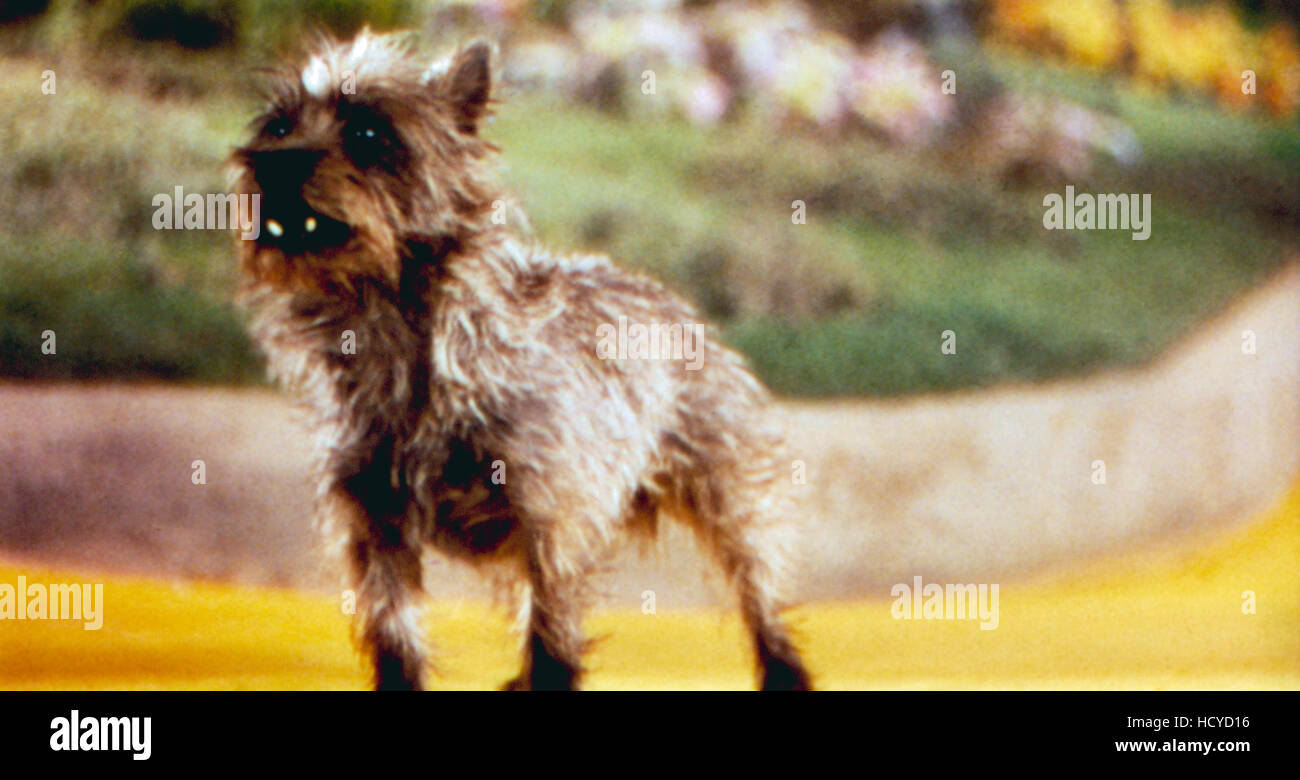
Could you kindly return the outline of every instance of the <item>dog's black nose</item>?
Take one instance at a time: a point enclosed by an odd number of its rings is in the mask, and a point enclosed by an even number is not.
[[[250,152],[248,158],[255,180],[264,193],[287,193],[298,194],[327,152],[321,150],[297,148],[282,149]]]

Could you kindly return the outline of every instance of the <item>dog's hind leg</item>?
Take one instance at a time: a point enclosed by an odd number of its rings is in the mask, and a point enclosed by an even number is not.
[[[811,690],[811,680],[779,614],[781,577],[779,573],[783,553],[769,537],[775,529],[756,523],[720,523],[713,536],[715,556],[737,587],[743,619],[753,642],[762,690]]]
[[[731,463],[702,469],[684,477],[687,487],[684,513],[702,541],[737,588],[742,616],[755,650],[760,687],[764,690],[811,690],[812,681],[780,615],[784,592],[788,587],[787,559],[790,542],[780,503],[773,500],[774,484],[762,474],[748,473],[742,464]]]

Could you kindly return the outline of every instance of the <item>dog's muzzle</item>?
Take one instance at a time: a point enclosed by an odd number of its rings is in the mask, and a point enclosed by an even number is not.
[[[253,179],[262,193],[260,232],[257,241],[263,245],[276,247],[288,254],[310,253],[340,246],[348,241],[352,232],[346,224],[316,211],[304,199],[303,192],[306,184],[325,155],[324,151],[305,149],[280,149],[248,152],[245,157]]]

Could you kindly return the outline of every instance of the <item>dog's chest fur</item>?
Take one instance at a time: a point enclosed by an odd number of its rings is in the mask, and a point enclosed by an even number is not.
[[[322,494],[338,483],[365,499],[367,511],[376,522],[392,525],[395,533],[415,535],[452,553],[480,554],[498,549],[515,529],[516,520],[499,480],[492,480],[496,456],[486,451],[480,434],[484,412],[474,400],[460,397],[447,377],[435,375],[436,321],[465,316],[463,311],[439,313],[441,292],[431,269],[405,280],[398,292],[376,284],[360,286],[353,296],[262,294],[255,301],[254,333],[268,354],[273,376],[300,394],[319,432],[316,451]]]
[[[416,270],[396,290],[377,284],[359,287],[354,294],[309,297],[271,294],[252,297],[253,330],[271,358],[272,374],[308,401],[322,432],[318,447],[323,491],[339,485],[367,502],[365,510],[414,542],[431,542],[452,555],[474,555],[501,550],[524,518],[587,517],[612,521],[633,511],[639,492],[655,483],[664,432],[677,414],[684,369],[670,361],[600,361],[594,349],[595,329],[625,313],[644,322],[658,316],[686,322],[692,312],[657,284],[619,270],[600,257],[554,258],[505,237],[437,264],[407,264]],[[355,354],[345,354],[343,335],[355,339]],[[710,354],[717,366],[728,358]],[[531,505],[518,505],[521,494]]]

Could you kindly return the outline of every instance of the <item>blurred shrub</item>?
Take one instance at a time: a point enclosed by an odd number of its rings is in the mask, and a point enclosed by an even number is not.
[[[272,43],[279,44],[296,41],[305,28],[320,27],[341,36],[349,36],[365,25],[377,30],[388,30],[417,25],[422,18],[428,3],[419,3],[415,0],[303,0],[291,3],[284,3],[277,0],[239,0],[248,19],[258,19],[257,34],[276,39]]]
[[[188,49],[208,49],[233,43],[237,32],[237,9],[234,3],[211,0],[132,0],[123,3],[116,29],[119,34],[138,41],[169,41]]]
[[[101,0],[85,6],[73,0],[62,0],[59,4],[26,2],[28,16],[46,15],[51,24],[58,27],[53,42],[67,41],[69,28],[100,43],[113,39],[145,43],[170,42],[190,51],[223,48],[253,49],[253,55],[297,42],[305,29],[318,28],[346,37],[366,25],[380,31],[416,25],[427,16],[429,8],[416,0],[303,0],[283,3],[278,0]]]
[[[25,86],[39,83],[39,67],[25,66],[16,68],[11,79],[0,80],[0,140],[7,153],[0,156],[0,186],[23,196],[0,199],[0,230],[17,233],[39,226],[76,226],[78,234],[108,240],[137,238],[154,232],[148,219],[153,195],[183,184],[190,191],[213,192],[225,189],[220,166],[229,140],[216,125],[222,115],[209,115],[197,106],[178,102],[156,108],[132,94],[122,95],[96,89],[66,71],[61,74],[57,96],[41,96]],[[141,121],[142,112],[148,112],[148,121]]]
[[[219,122],[242,123],[239,113],[182,101],[153,102],[130,90],[106,91],[70,69],[59,68],[58,94],[46,96],[29,88],[40,81],[41,65],[10,61],[12,77],[0,81],[0,187],[16,196],[0,199],[0,370],[6,375],[39,378],[124,377],[194,378],[215,381],[246,381],[258,376],[258,363],[230,301],[232,273],[228,234],[216,231],[157,231],[152,228],[153,196],[181,185],[189,192],[219,192],[225,189],[220,164],[231,137]],[[42,332],[56,333],[58,352],[50,357],[41,353]]]
[[[50,4],[50,0],[6,0],[0,4],[0,25],[24,20],[38,16],[46,11]]]
[[[242,321],[227,300],[191,286],[169,284],[123,245],[71,240],[11,239],[0,246],[0,347],[5,375],[29,378],[145,377],[215,381],[251,380],[259,376],[261,369],[247,338]],[[52,356],[42,353],[45,332],[54,332],[56,351]]]

